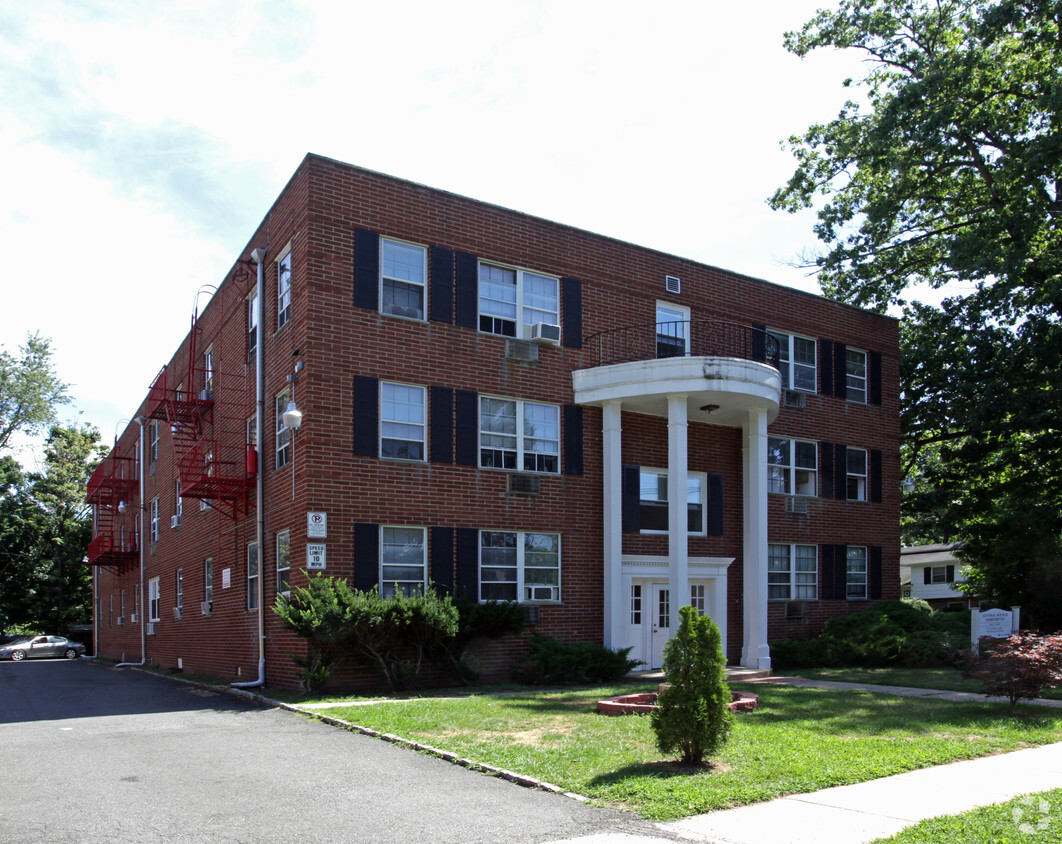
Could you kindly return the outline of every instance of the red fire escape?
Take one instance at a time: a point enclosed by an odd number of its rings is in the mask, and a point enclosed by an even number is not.
[[[87,501],[95,507],[95,532],[88,548],[89,564],[114,567],[120,570],[137,563],[139,539],[136,530],[136,514],[139,507],[137,465],[135,459],[117,456],[117,443],[112,453],[99,464],[90,479],[87,488]]]

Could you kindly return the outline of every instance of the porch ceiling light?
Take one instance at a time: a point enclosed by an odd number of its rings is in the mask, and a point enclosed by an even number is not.
[[[719,409],[720,405],[716,404],[706,404],[708,405],[701,406],[700,410],[709,414],[710,414]]]

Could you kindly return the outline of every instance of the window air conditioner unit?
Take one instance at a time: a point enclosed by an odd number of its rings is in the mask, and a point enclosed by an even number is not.
[[[175,515],[171,517],[171,528],[175,529],[181,526],[181,515]]]
[[[183,615],[183,609],[180,607],[174,607],[173,610],[174,617],[177,619],[182,619]]]
[[[123,626],[124,624],[124,616],[121,616],[117,617],[117,626]]]
[[[786,605],[786,619],[807,619],[807,601],[789,601]]]
[[[534,495],[539,495],[541,491],[541,479],[538,475],[517,473],[512,473],[508,475],[508,492],[513,494]]]
[[[529,587],[529,599],[536,601],[549,601],[554,600],[554,587],[550,586],[542,586],[538,587]]]
[[[557,346],[560,346],[561,335],[560,326],[546,323],[536,323],[531,326],[531,338],[532,342]]]
[[[155,622],[148,622],[146,625],[146,635],[155,635]]]
[[[204,615],[212,615],[212,602],[207,601],[201,603],[201,613]]]
[[[806,498],[797,496],[790,496],[786,498],[786,512],[792,514],[808,514],[808,503]]]
[[[200,400],[205,401],[212,400],[212,388],[205,388],[199,392],[199,396]]]
[[[138,623],[139,618],[137,613],[132,613],[130,619],[131,623],[135,624]]]
[[[806,408],[806,394],[802,392],[791,390],[785,390],[785,406],[790,408],[801,409]]]

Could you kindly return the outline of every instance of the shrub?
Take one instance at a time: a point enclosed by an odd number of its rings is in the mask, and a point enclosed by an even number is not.
[[[306,657],[292,656],[303,676],[303,686],[308,691],[315,691],[323,686],[341,661],[344,650],[352,632],[350,621],[349,608],[353,601],[353,592],[346,580],[326,576],[310,577],[306,586],[293,588],[289,596],[279,595],[273,609],[285,626],[307,641],[308,653]]]
[[[1052,688],[1062,684],[1062,634],[1042,636],[1023,631],[1001,640],[981,639],[982,653],[968,655],[964,658],[962,672],[965,677],[979,680],[986,695],[1007,697],[1013,709],[1020,699],[1034,699],[1046,688]]]
[[[513,673],[518,681],[534,684],[579,684],[609,682],[620,679],[639,665],[641,661],[629,658],[631,648],[613,650],[599,644],[586,642],[576,643],[564,643],[553,638],[536,634],[530,640],[532,655]]]
[[[469,647],[477,640],[498,638],[502,636],[521,633],[525,625],[524,611],[517,602],[492,601],[481,604],[475,603],[463,597],[457,597],[453,602],[458,614],[457,631],[453,637],[443,640],[431,654],[440,666],[461,683],[467,684],[477,681],[480,672],[472,662],[468,654]]]
[[[718,627],[709,617],[700,615],[693,607],[686,606],[680,609],[680,624],[675,636],[664,647],[664,673],[669,686],[661,691],[656,708],[651,714],[651,724],[656,733],[658,747],[665,752],[680,751],[682,764],[699,766],[707,755],[712,754],[724,744],[730,732],[733,717],[729,707],[732,697],[725,679],[725,657],[722,650],[722,639]]]

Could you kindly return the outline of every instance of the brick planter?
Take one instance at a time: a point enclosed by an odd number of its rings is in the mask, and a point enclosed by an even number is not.
[[[597,705],[598,713],[611,716],[630,715],[646,715],[656,708],[656,703],[660,691],[666,688],[666,684],[659,687],[658,692],[627,695],[607,700],[598,701]],[[750,693],[732,692],[733,701],[728,705],[732,712],[749,712],[755,710],[758,705],[758,696]]]

